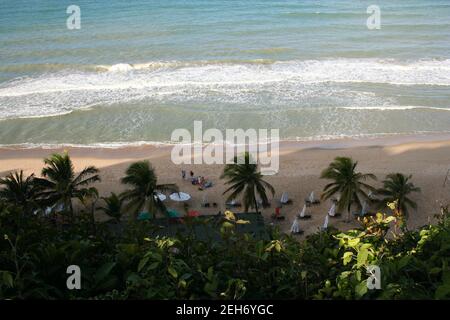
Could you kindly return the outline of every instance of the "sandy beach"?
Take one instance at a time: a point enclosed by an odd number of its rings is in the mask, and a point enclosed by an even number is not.
[[[326,181],[319,178],[321,171],[337,156],[348,156],[358,161],[358,169],[362,172],[370,172],[375,174],[379,180],[373,184],[378,187],[387,173],[396,172],[414,175],[412,180],[423,192],[411,196],[418,204],[418,210],[411,212],[408,224],[411,228],[423,225],[433,220],[433,215],[439,212],[440,203],[450,203],[450,181],[444,184],[447,173],[450,167],[450,137],[436,136],[404,137],[356,140],[351,139],[323,141],[299,142],[281,142],[280,147],[280,169],[277,175],[267,177],[267,181],[274,186],[276,193],[271,202],[271,207],[262,211],[268,223],[272,223],[270,218],[283,192],[287,192],[294,203],[282,207],[281,213],[286,216],[286,221],[276,222],[283,231],[288,232],[291,224],[295,216],[303,206],[304,200],[312,190],[318,197]],[[176,183],[184,191],[192,195],[189,205],[189,209],[198,210],[203,214],[212,214],[225,210],[224,181],[219,178],[224,165],[176,165],[171,162],[170,155],[172,146],[166,145],[155,146],[146,145],[132,147],[114,148],[90,148],[70,147],[48,148],[20,148],[14,147],[0,149],[0,177],[12,171],[23,169],[26,174],[36,173],[38,176],[43,165],[43,158],[53,153],[68,150],[77,171],[88,165],[99,167],[102,181],[96,185],[102,196],[106,196],[111,192],[121,192],[125,188],[119,181],[129,164],[137,160],[144,159],[150,160],[156,170],[160,183]],[[300,227],[305,231],[305,235],[315,232],[323,224],[324,218],[331,204],[324,200],[320,205],[309,208],[312,219],[301,222]],[[195,176],[201,175],[213,182],[213,187],[202,191],[188,181],[181,178],[181,169],[194,172]],[[354,226],[358,223],[344,223],[344,217],[330,219],[330,225],[344,230]],[[217,202],[218,208],[201,208],[201,202],[205,197],[209,203]],[[181,209],[181,205],[168,201],[167,206]]]

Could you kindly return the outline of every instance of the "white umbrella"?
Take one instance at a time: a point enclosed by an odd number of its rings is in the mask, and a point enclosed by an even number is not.
[[[328,226],[329,217],[327,214],[325,217],[324,224],[322,228],[325,230],[329,227]]]
[[[304,205],[303,208],[300,213],[300,217],[302,217],[302,219],[305,215],[306,209],[306,205]]]
[[[299,233],[300,229],[298,220],[299,219],[295,218],[292,225],[290,230],[292,234],[293,233]]]
[[[329,211],[328,210],[328,215],[333,217],[334,215],[335,217],[336,211],[336,204],[333,203],[333,204]]]
[[[289,199],[288,196],[287,192],[283,192],[282,196],[281,197],[280,202],[283,204],[287,203]]]
[[[312,203],[315,201],[314,192],[315,191],[312,191],[309,197],[309,201]]]
[[[165,201],[167,197],[163,194],[162,193],[158,193],[154,196],[156,201],[156,198],[159,198],[160,201]]]
[[[169,195],[170,199],[174,201],[181,202],[187,201],[192,197],[188,194],[183,192],[179,192],[177,193],[173,193]]]
[[[361,215],[365,215],[367,212],[367,203],[365,200],[362,205],[361,211]]]

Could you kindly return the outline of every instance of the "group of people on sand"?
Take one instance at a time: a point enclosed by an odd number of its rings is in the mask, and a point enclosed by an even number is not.
[[[190,174],[190,180],[193,185],[198,185],[200,190],[202,190],[207,188],[212,187],[212,182],[205,179],[205,177],[201,176],[194,177],[194,172],[191,170],[189,174]],[[186,172],[185,170],[181,170],[181,175],[183,180],[186,180]]]

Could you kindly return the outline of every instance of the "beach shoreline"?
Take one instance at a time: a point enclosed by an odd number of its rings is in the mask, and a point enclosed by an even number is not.
[[[399,136],[390,138],[358,139],[342,139],[322,141],[280,141],[280,168],[278,174],[265,177],[275,188],[276,192],[271,201],[271,207],[263,210],[263,214],[268,223],[272,223],[270,218],[283,192],[287,192],[294,203],[283,207],[281,211],[287,220],[275,223],[283,232],[288,232],[294,218],[303,206],[304,200],[312,190],[319,196],[326,181],[319,178],[322,170],[337,156],[348,156],[359,162],[358,171],[374,173],[378,177],[378,181],[374,182],[374,186],[380,186],[381,181],[390,172],[399,172],[413,175],[412,181],[422,189],[421,193],[411,196],[419,205],[417,212],[412,212],[407,225],[413,228],[435,221],[433,216],[438,213],[441,204],[450,203],[450,183],[444,184],[445,177],[450,167],[450,136],[443,134]],[[99,168],[102,181],[96,184],[101,196],[107,196],[111,192],[121,192],[125,187],[119,182],[128,165],[137,160],[148,159],[155,168],[160,183],[177,183],[181,190],[193,195],[188,207],[204,214],[213,214],[225,210],[224,181],[220,179],[224,165],[191,164],[177,165],[171,162],[170,156],[173,145],[143,145],[114,148],[94,148],[65,146],[57,148],[0,148],[0,176],[6,176],[10,171],[23,170],[25,174],[39,174],[44,164],[42,159],[53,153],[67,150],[72,158],[76,171],[80,170],[89,165],[93,165]],[[313,233],[320,227],[330,206],[329,201],[324,201],[320,205],[311,208],[312,219],[299,224],[301,229],[305,230],[305,235]],[[192,170],[196,176],[204,176],[213,183],[213,187],[202,191],[188,181],[181,179],[181,169],[188,171]],[[357,222],[345,223],[344,217],[330,220],[330,225],[344,230],[356,226]],[[200,205],[205,199],[209,202],[218,204],[217,208],[204,208]],[[178,207],[182,211],[182,205],[168,202],[168,207]],[[236,212],[243,211],[238,208]]]

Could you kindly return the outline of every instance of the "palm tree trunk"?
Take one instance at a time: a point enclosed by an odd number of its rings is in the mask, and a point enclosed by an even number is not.
[[[254,201],[255,209],[256,213],[259,214],[258,208],[258,204],[256,199],[256,197]]]
[[[68,199],[69,205],[69,209],[71,222],[73,223],[74,221],[74,211],[72,202],[71,198]]]
[[[93,230],[93,234],[96,235],[96,231],[98,230],[96,230],[95,215],[95,211],[96,201],[92,201],[91,206],[91,221]]]

